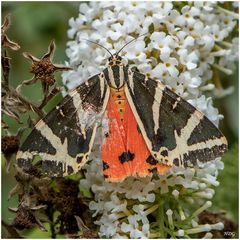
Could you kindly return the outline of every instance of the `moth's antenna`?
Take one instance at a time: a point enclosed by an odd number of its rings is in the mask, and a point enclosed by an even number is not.
[[[85,41],[93,43],[101,47],[107,51],[110,55],[112,58],[113,56],[113,54],[109,51],[110,50],[98,43],[87,39],[82,38],[79,40],[85,40]]]
[[[149,32],[145,33],[141,35],[140,35],[136,38],[133,39],[124,45],[116,54],[117,57],[119,53],[128,45],[134,41],[135,41],[139,38],[143,36],[149,34],[147,33]]]

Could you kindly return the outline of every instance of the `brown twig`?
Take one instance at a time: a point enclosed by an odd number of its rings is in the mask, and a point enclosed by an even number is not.
[[[42,118],[43,118],[45,114],[44,113],[42,109],[41,109],[36,105],[32,103],[31,103],[17,92],[17,91],[8,86],[3,86],[8,92],[11,96],[17,99],[19,99],[22,104],[25,105],[26,110],[27,109],[29,109],[33,111],[38,114],[39,117]]]
[[[3,81],[3,85],[4,84],[8,86],[9,82],[9,78],[10,66],[10,59],[7,55],[7,51],[5,50],[3,50],[3,53],[1,58],[2,66]]]
[[[56,87],[54,87],[50,92],[49,94],[47,91],[47,94],[44,94],[44,97],[40,105],[39,106],[40,110],[41,109],[55,96],[59,93],[59,89]]]

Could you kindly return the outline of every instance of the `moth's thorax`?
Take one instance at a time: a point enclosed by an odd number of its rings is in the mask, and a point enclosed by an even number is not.
[[[125,82],[128,80],[128,67],[123,64],[121,61],[120,64],[107,65],[109,66],[102,72],[104,72],[104,76],[107,82],[110,87],[115,89],[119,89],[124,86]],[[111,63],[113,63],[112,61]]]
[[[124,90],[124,86],[119,89],[111,88],[110,89],[110,94],[111,94],[110,96],[113,100],[117,109],[118,112],[120,116],[121,121],[123,121],[124,117],[125,110],[125,106],[126,98]]]

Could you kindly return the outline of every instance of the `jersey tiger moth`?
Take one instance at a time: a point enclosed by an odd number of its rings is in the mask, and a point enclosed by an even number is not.
[[[206,116],[159,81],[154,80],[123,64],[121,58],[118,54],[120,51],[113,55],[108,51],[111,55],[108,65],[102,72],[92,77],[71,92],[54,109],[38,122],[17,153],[17,162],[19,167],[26,171],[32,166],[32,161],[37,154],[42,160],[42,170],[50,176],[64,176],[78,172],[88,160],[94,143],[97,129],[103,118],[108,118],[108,130],[102,144],[102,155],[104,175],[107,181],[118,182],[129,176],[151,176],[154,172],[163,173],[173,166],[193,167],[200,162],[206,162],[222,156],[227,150],[227,140],[218,129]]]

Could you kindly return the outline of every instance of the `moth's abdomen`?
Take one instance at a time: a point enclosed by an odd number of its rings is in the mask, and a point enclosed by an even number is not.
[[[123,87],[119,89],[116,89],[110,88],[110,93],[112,98],[114,102],[118,113],[120,117],[120,119],[122,122],[124,118],[125,108],[126,98],[124,90],[124,87]]]

